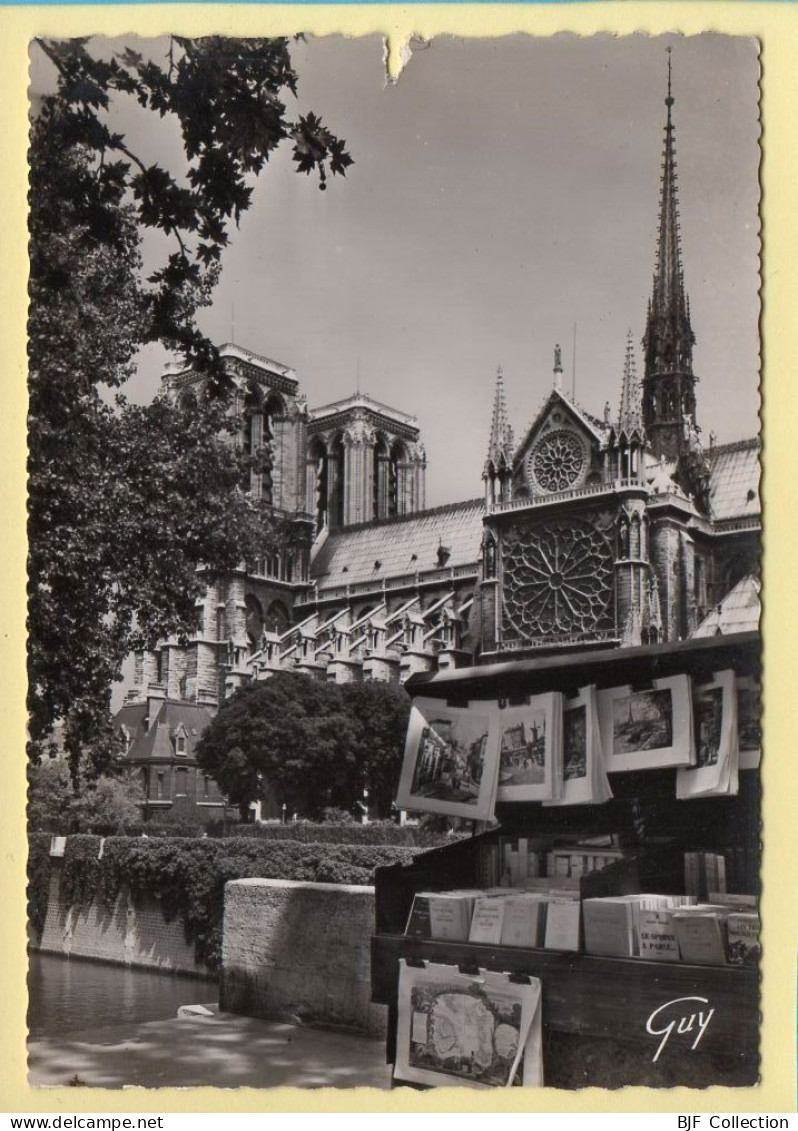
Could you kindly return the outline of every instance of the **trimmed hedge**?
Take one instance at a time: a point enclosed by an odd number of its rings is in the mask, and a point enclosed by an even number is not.
[[[207,838],[221,839],[240,838],[276,841],[295,841],[308,844],[389,845],[429,848],[448,843],[462,834],[449,835],[436,830],[414,825],[401,826],[389,820],[372,822],[362,825],[354,822],[350,824],[318,823],[303,821],[281,824],[254,824],[231,822],[214,822],[206,826],[187,823],[159,824],[152,822],[128,827],[123,830],[92,827],[87,834],[119,837],[186,838]]]
[[[291,841],[303,843],[365,845],[396,845],[410,847],[419,846],[414,834],[419,830],[385,821],[366,824],[318,824],[310,822],[296,822],[288,824],[239,825],[230,833],[237,837],[273,841]]]
[[[409,862],[419,850],[403,846],[323,844],[238,838],[168,839],[116,837],[105,839],[102,858],[98,859],[101,837],[80,835],[68,838],[63,862],[62,893],[68,905],[86,908],[94,899],[111,906],[124,889],[128,889],[135,900],[154,896],[166,920],[181,919],[187,942],[193,942],[197,961],[214,969],[220,964],[224,887],[226,881],[244,878],[268,878],[348,884],[373,884],[375,867],[398,862]]]

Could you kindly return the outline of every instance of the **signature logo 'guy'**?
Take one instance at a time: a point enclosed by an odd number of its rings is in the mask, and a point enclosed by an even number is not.
[[[713,1007],[706,1010],[699,1009],[688,1013],[686,1003],[698,1003],[705,1006],[709,1004],[708,999],[697,996],[689,996],[671,1000],[656,1009],[650,1014],[646,1023],[646,1031],[653,1036],[661,1036],[661,1040],[656,1052],[652,1059],[652,1063],[657,1061],[672,1034],[686,1034],[697,1033],[690,1049],[695,1050],[707,1029],[715,1011]],[[683,1007],[680,1012],[672,1013],[669,1020],[667,1011],[679,1006]]]

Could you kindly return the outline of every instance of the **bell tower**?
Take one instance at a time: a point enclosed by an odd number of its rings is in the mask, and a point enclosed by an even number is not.
[[[662,167],[658,241],[652,293],[648,306],[645,334],[643,340],[645,363],[643,386],[643,423],[653,454],[669,461],[676,460],[688,450],[696,431],[695,377],[692,365],[692,351],[695,340],[691,325],[689,303],[685,290],[681,259],[678,198],[678,184],[672,115],[671,61],[669,47],[667,109]]]

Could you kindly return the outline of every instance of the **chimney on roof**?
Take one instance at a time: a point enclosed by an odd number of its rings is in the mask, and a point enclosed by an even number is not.
[[[147,713],[144,721],[147,732],[155,720],[166,698],[166,694],[163,688],[150,685],[147,690]]]

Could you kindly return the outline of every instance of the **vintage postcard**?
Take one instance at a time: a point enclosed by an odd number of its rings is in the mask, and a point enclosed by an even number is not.
[[[630,687],[621,687],[599,691],[599,704],[603,748],[606,752],[607,772],[614,773],[632,769],[651,769],[664,766],[688,766],[695,762],[695,748],[690,680],[687,675],[654,681],[652,688],[637,691]]]
[[[562,792],[562,720],[563,710],[561,693],[553,692],[547,695],[533,696],[528,705],[503,709],[500,713],[500,751],[497,801],[529,801],[558,800]]]
[[[761,718],[762,712],[760,683],[754,677],[747,677],[737,680],[737,722],[739,749],[739,764],[741,769],[758,769],[760,757],[761,739]]]
[[[444,701],[418,698],[413,703],[408,730],[402,772],[396,796],[396,805],[406,809],[484,820],[492,816],[496,793],[498,714],[491,704],[479,703],[470,708],[450,708]]]
[[[544,1082],[564,1089],[750,1083],[758,1075],[759,987],[755,970],[711,970],[689,984],[710,1001],[712,1056],[691,1048],[674,1012],[688,975],[631,966],[635,994],[594,996],[581,971],[578,901],[552,916],[552,932],[575,963],[558,1011],[547,1014],[529,945],[530,984],[511,983],[501,969],[466,975],[451,966],[416,968],[401,932],[417,896],[475,882],[474,823],[493,819],[497,801],[573,805],[573,813],[541,814],[584,841],[620,834],[587,810],[612,796],[606,774],[669,766],[733,781],[726,686],[691,689],[688,650],[758,633],[760,612],[760,38],[744,20],[728,35],[648,17],[618,29],[575,12],[545,26],[505,5],[483,38],[459,38],[455,8],[426,34],[392,33],[386,51],[404,73],[386,78],[384,24],[365,13],[359,39],[346,6],[318,26],[308,10],[214,14],[210,7],[143,34],[76,9],[73,22],[36,18],[13,43],[30,82],[24,105],[24,259],[27,366],[29,593],[29,1082],[36,1088],[109,1088],[202,1087],[280,1087],[377,1088],[398,1105],[385,1050],[396,1047],[395,1078],[424,1085],[490,1087],[538,1107]],[[731,834],[758,827],[759,683],[739,681],[736,707],[746,788],[710,816],[714,840],[750,858],[746,895],[758,893],[758,839],[741,847]],[[574,695],[597,651],[685,647],[685,675]],[[621,800],[624,827],[674,837],[668,877],[678,873],[685,844],[644,795]],[[551,663],[552,683],[522,706],[506,706],[538,662]],[[458,693],[458,680],[495,680],[486,698]],[[469,947],[459,920],[439,945]],[[134,1057],[145,1025],[157,1044],[149,1057]],[[294,1027],[274,1057],[275,1025]],[[410,934],[424,931],[421,900]]]
[[[693,686],[693,710],[696,760],[695,766],[677,771],[676,792],[679,798],[713,795],[734,795],[738,792],[739,746],[737,714],[739,695],[733,670],[716,673],[712,682]]]
[[[563,784],[562,795],[558,802],[544,802],[544,804],[599,804],[612,798],[612,790],[609,783],[602,749],[597,690],[593,684],[580,690],[579,694],[563,701],[562,743],[563,747]]]
[[[526,984],[511,982],[507,975],[481,970],[478,975],[463,974],[455,967],[430,962],[422,968],[410,966],[401,959],[399,978],[396,1079],[426,1084],[490,1087],[530,1086],[542,1083],[541,1030],[541,985],[534,977]]]

